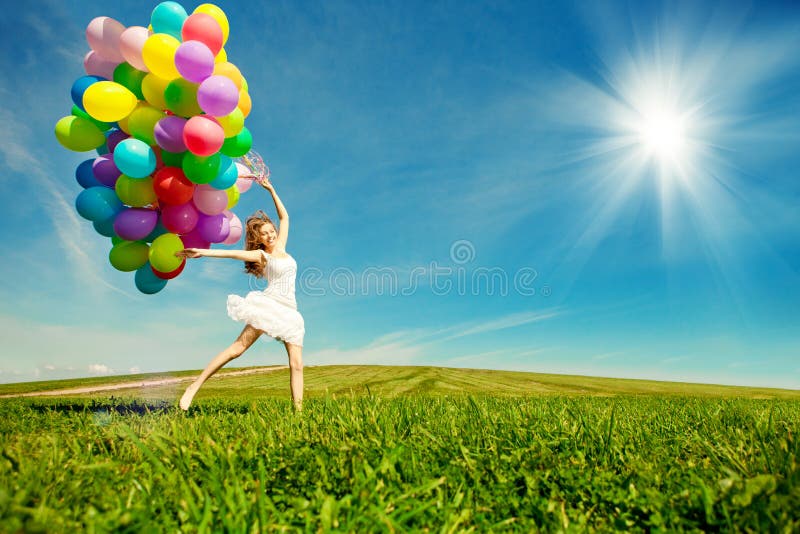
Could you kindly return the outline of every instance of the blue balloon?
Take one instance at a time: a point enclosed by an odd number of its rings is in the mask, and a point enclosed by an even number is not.
[[[114,228],[114,223],[116,219],[117,215],[114,215],[108,219],[100,221],[94,221],[93,225],[96,231],[101,235],[108,237],[115,237],[116,235]]]
[[[96,149],[97,154],[100,155],[108,154],[110,152],[108,148],[107,141],[106,141]]]
[[[179,40],[183,40],[181,32],[184,22],[188,16],[187,12],[179,3],[172,1],[165,1],[157,5],[154,9],[151,15],[151,23],[154,33],[165,33],[171,35]]]
[[[83,161],[76,169],[76,179],[80,186],[86,189],[92,187],[103,186],[94,176],[93,169],[94,158]]]
[[[124,174],[133,178],[143,178],[148,176],[155,170],[156,164],[156,155],[150,146],[146,143],[140,140],[132,138],[128,138],[117,144],[113,153],[113,160],[118,169]]]
[[[236,183],[238,176],[238,170],[232,159],[226,156],[221,155],[220,171],[214,180],[209,183],[211,187],[222,190],[227,189]]]
[[[107,81],[106,78],[97,76],[87,75],[79,78],[73,83],[71,90],[71,97],[75,105],[83,111],[86,111],[83,105],[83,94],[89,86],[99,81]]]
[[[76,199],[76,208],[80,216],[91,221],[106,221],[107,219],[115,217],[117,213],[123,209],[123,205],[117,196],[115,190],[101,186],[97,186],[88,188],[81,192]]]
[[[145,294],[154,294],[162,290],[167,284],[168,280],[157,277],[152,271],[149,261],[143,266],[136,270],[135,277],[135,285],[139,291]]]

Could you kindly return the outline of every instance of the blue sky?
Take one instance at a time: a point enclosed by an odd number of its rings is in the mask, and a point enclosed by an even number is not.
[[[800,8],[793,2],[736,3],[338,2],[220,2],[232,25],[227,54],[247,77],[254,105],[247,122],[293,220],[288,249],[299,263],[298,305],[306,320],[305,365],[366,363],[452,366],[800,388],[800,180]],[[2,179],[4,260],[0,266],[1,382],[202,367],[242,329],[225,315],[225,296],[257,287],[232,260],[198,260],[155,297],[138,294],[131,273],[115,272],[106,259],[111,244],[75,213],[75,166],[93,154],[70,153],[55,141],[52,125],[71,110],[69,88],[82,71],[85,27],[94,16],[108,15],[127,25],[147,25],[154,2],[21,2],[2,22]],[[680,117],[680,151],[663,152],[652,136],[652,117]],[[267,338],[234,363],[241,366],[285,363],[284,347]],[[258,207],[275,211],[264,191],[251,190],[234,210],[243,218]],[[189,12],[200,2],[182,2]]]

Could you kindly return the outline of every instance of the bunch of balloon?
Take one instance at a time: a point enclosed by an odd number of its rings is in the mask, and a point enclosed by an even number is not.
[[[76,169],[76,179],[83,189],[76,198],[76,209],[81,216],[91,221],[98,233],[111,239],[110,264],[119,271],[135,272],[135,285],[144,294],[155,294],[182,272],[186,262],[174,253],[186,247],[209,248],[212,243],[236,244],[242,236],[242,222],[231,210],[252,182],[244,178],[250,171],[233,160],[247,153],[253,140],[244,123],[252,108],[247,83],[238,68],[228,60],[224,46],[229,36],[229,23],[222,9],[212,4],[202,4],[190,14],[178,3],[170,1],[159,3],[151,13],[150,26],[126,26],[109,17],[93,18],[85,31],[90,50],[84,58],[85,75],[77,79],[70,90],[73,104],[71,114],[58,120],[54,132],[60,144],[78,153],[95,150],[99,156],[83,161]]]

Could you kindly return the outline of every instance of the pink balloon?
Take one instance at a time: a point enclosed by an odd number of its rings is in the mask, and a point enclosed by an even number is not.
[[[87,74],[102,77],[108,80],[113,80],[113,75],[114,69],[118,66],[120,62],[116,62],[103,57],[94,51],[89,51],[84,58],[84,67]]]
[[[224,131],[217,121],[210,117],[201,115],[197,115],[189,119],[186,123],[183,130],[183,141],[189,151],[198,156],[209,156],[219,151],[224,141]]]
[[[235,184],[240,194],[246,193],[251,187],[253,183],[253,180],[248,178],[238,178]]]
[[[120,51],[120,36],[125,30],[125,26],[111,17],[100,16],[93,19],[86,28],[86,37],[90,48],[106,59],[120,63],[125,59]]]
[[[178,234],[183,234],[191,232],[196,226],[200,215],[191,201],[184,204],[178,205],[163,205],[161,211],[162,223],[170,232]]]
[[[230,228],[230,232],[228,236],[223,242],[223,244],[230,245],[235,244],[239,241],[241,237],[243,232],[243,228],[241,220],[236,215],[231,212],[226,210],[225,214],[229,221]]]
[[[225,191],[216,189],[206,184],[196,186],[193,198],[194,204],[201,213],[208,215],[215,215],[220,214],[226,209],[228,202],[228,197]]]
[[[211,247],[211,242],[204,239],[200,234],[197,228],[196,228],[190,232],[180,236],[185,248],[200,248],[207,249]]]
[[[142,58],[142,50],[145,42],[150,35],[149,29],[141,26],[131,26],[123,31],[120,37],[120,51],[124,59],[131,65],[140,71],[149,72]]]

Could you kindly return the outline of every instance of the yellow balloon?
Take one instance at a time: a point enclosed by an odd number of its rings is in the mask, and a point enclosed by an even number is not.
[[[220,63],[227,62],[227,53],[223,47],[216,56],[214,62],[216,63]]]
[[[115,184],[115,190],[119,198],[123,203],[133,207],[144,207],[156,201],[157,197],[153,187],[154,179],[149,176],[142,179],[131,178],[123,173],[117,180]]]
[[[160,110],[166,110],[167,106],[164,95],[165,90],[170,81],[159,77],[152,73],[148,73],[144,78],[142,82],[142,92],[147,102],[152,106]]]
[[[232,113],[226,116],[216,117],[217,122],[222,126],[225,138],[233,137],[241,132],[244,126],[244,116],[242,112],[238,107]]]
[[[243,76],[242,79],[242,85],[241,89],[245,91],[248,91],[248,86],[249,88],[247,81]]]
[[[138,100],[132,92],[120,84],[110,81],[99,81],[89,86],[83,94],[83,104],[86,111],[93,118],[105,122],[115,122],[129,115],[135,107]]]
[[[204,13],[209,15],[215,19],[222,29],[223,37],[223,45],[228,40],[230,28],[228,20],[222,9],[215,5],[210,3],[205,3],[196,8],[193,13]]]
[[[92,122],[88,119],[71,115],[62,118],[56,123],[55,130],[56,138],[62,145],[71,150],[79,152],[85,152],[100,147],[105,143],[106,139],[101,130]]]
[[[161,33],[157,33],[150,36],[146,41],[142,50],[142,58],[149,71],[159,77],[168,80],[172,80],[181,76],[175,65],[174,59],[177,49],[181,43],[178,39],[170,35]]]
[[[242,90],[240,92],[240,96],[238,105],[238,109],[242,112],[244,117],[249,116],[252,108],[252,102],[248,92]]]
[[[230,209],[234,207],[238,204],[240,197],[240,193],[237,186],[235,184],[229,188],[225,190],[225,192],[228,198],[228,203],[226,209]]]

